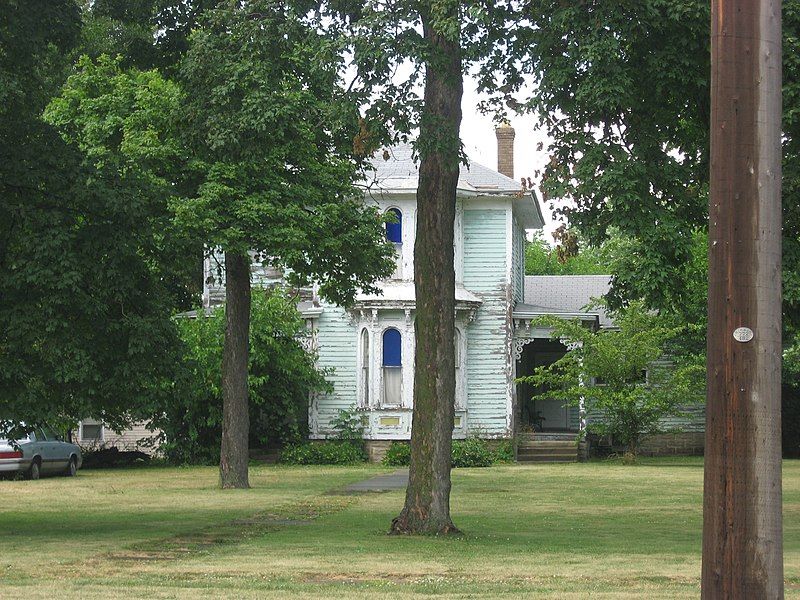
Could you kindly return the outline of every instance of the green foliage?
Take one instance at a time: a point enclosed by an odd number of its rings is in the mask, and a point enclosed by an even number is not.
[[[354,406],[347,410],[339,410],[337,415],[330,422],[331,426],[336,432],[336,439],[357,442],[363,441],[364,427],[364,423],[362,414],[358,412]]]
[[[286,464],[299,465],[347,465],[365,462],[367,458],[363,448],[348,441],[322,441],[320,442],[309,442],[290,446],[284,449],[281,454],[281,462]]]
[[[488,467],[492,465],[495,460],[495,456],[489,448],[486,441],[476,438],[469,438],[465,440],[453,440],[452,445],[452,468],[481,467]]]
[[[157,236],[164,231],[164,199],[159,200],[151,182],[135,169],[121,169],[117,163],[100,163],[87,156],[89,145],[74,137],[61,137],[61,123],[49,124],[42,119],[42,111],[64,81],[65,61],[77,40],[80,14],[76,2],[13,3],[0,11],[3,46],[0,59],[0,275],[0,414],[32,424],[94,416],[118,428],[144,413],[144,400],[168,393],[178,355],[178,339],[171,317],[173,276],[159,266],[164,255]]]
[[[227,252],[257,251],[277,267],[283,267],[292,284],[303,285],[316,280],[322,295],[343,306],[351,302],[357,290],[374,291],[374,280],[392,273],[394,248],[385,240],[382,217],[375,208],[362,203],[363,192],[355,186],[364,159],[353,150],[360,126],[357,100],[342,84],[343,59],[337,46],[300,6],[268,0],[259,0],[238,8],[227,7],[208,12],[190,39],[190,47],[180,64],[179,82],[184,94],[180,121],[181,143],[190,158],[186,179],[193,184],[173,204],[178,224],[193,236]]]
[[[45,111],[46,120],[56,127],[65,141],[78,147],[89,161],[100,167],[111,163],[122,171],[138,170],[146,176],[157,177],[156,181],[164,183],[165,174],[173,174],[179,169],[182,158],[182,150],[171,135],[172,124],[180,108],[182,97],[180,90],[176,84],[165,79],[156,71],[122,70],[122,57],[114,59],[102,54],[95,62],[85,55],[79,58],[59,97],[53,99]],[[163,198],[170,194],[164,190]]]
[[[515,441],[512,439],[508,439],[504,440],[500,440],[494,450],[494,462],[503,464],[504,463],[511,463],[515,462]]]
[[[496,24],[474,50],[489,56],[481,66],[480,87],[492,95],[489,105],[500,112],[510,108],[535,113],[553,141],[549,149],[551,158],[543,176],[543,194],[587,241],[596,246],[617,235],[624,250],[612,266],[613,286],[609,299],[614,307],[642,298],[649,307],[675,314],[686,322],[704,325],[707,262],[697,246],[706,239],[709,165],[710,94],[710,4],[704,0],[643,0],[636,2],[601,0],[589,3],[536,0],[527,4],[497,3],[483,8],[483,18]],[[800,326],[800,0],[782,2],[783,20],[783,273],[784,339],[792,342]],[[531,79],[536,80],[535,95],[526,94],[522,87]],[[507,44],[503,52],[488,52],[499,40]]]
[[[249,384],[251,421],[250,444],[255,447],[296,442],[306,435],[308,398],[310,393],[329,389],[323,375],[314,365],[315,358],[302,347],[302,339],[307,333],[302,319],[296,311],[292,300],[279,291],[254,293],[251,314]],[[168,401],[153,407],[152,425],[165,433],[162,448],[169,461],[177,463],[215,463],[219,457],[222,416],[221,368],[224,331],[224,310],[218,308],[207,317],[177,319],[185,348],[184,369],[180,371],[173,395]]]
[[[683,332],[682,328],[672,327],[661,318],[645,309],[641,302],[634,302],[627,309],[610,312],[618,330],[594,331],[584,327],[577,321],[567,321],[552,317],[538,319],[538,325],[552,328],[552,338],[563,340],[574,348],[552,365],[537,368],[531,376],[520,378],[518,381],[545,388],[542,398],[558,399],[574,406],[582,404],[591,418],[587,430],[600,435],[611,435],[635,456],[642,435],[666,432],[662,419],[684,414],[685,407],[702,402],[705,396],[704,381],[705,367],[701,358],[697,356],[680,360],[665,355],[665,346]],[[595,385],[584,385],[594,381]]]
[[[505,463],[514,461],[514,451],[513,442],[505,440],[501,442],[497,449],[493,452],[486,441],[479,438],[469,438],[465,440],[452,440],[452,468],[467,467],[487,467],[497,462]],[[408,466],[410,462],[410,445],[406,442],[392,442],[382,460],[382,464],[386,466]]]
[[[607,263],[607,259],[602,250],[586,246],[579,248],[576,254],[562,255],[544,239],[540,231],[534,235],[533,240],[526,244],[525,259],[525,269],[526,275],[583,275],[606,274],[610,273],[610,267]]]
[[[390,445],[382,460],[382,464],[386,466],[409,466],[411,457],[410,445],[406,442],[399,442],[393,441]]]

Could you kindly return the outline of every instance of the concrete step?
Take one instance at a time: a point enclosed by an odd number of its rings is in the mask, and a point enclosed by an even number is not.
[[[544,449],[555,448],[559,449],[564,448],[577,448],[577,447],[574,441],[528,441],[517,444],[519,448],[540,448]]]
[[[574,439],[568,440],[536,440],[528,439],[520,442],[517,449],[517,461],[523,463],[547,463],[576,462],[578,459],[578,448]]]
[[[566,463],[577,462],[577,456],[562,457],[560,456],[556,457],[540,456],[518,456],[518,463],[524,464],[535,463]]]
[[[532,433],[525,433],[517,435],[520,441],[569,441],[574,442],[577,438],[579,434],[568,432],[536,432]]]
[[[517,448],[517,456],[578,456],[578,450],[575,448],[543,448],[545,449],[539,448],[536,449],[532,448]]]

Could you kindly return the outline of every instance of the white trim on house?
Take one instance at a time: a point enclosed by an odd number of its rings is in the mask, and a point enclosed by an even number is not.
[[[514,204],[509,200],[507,204],[506,215],[506,255],[505,262],[506,309],[507,313],[506,322],[506,341],[504,350],[506,378],[506,412],[505,417],[507,434],[511,435],[513,431],[514,398],[516,385],[514,380],[515,364],[514,355],[512,351],[512,343],[514,335],[514,328],[510,318],[514,304],[513,284],[514,246]]]

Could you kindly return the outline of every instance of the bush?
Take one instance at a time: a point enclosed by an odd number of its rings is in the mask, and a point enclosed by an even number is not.
[[[325,373],[315,367],[315,356],[304,349],[302,342],[307,333],[305,323],[297,311],[293,300],[278,289],[268,291],[254,291],[252,298],[248,376],[250,400],[250,447],[259,448],[298,443],[307,435],[309,393],[331,389],[324,377]],[[175,464],[217,464],[219,460],[222,418],[221,368],[225,321],[223,308],[218,308],[206,317],[177,319],[177,325],[184,343],[185,356],[168,402],[157,402],[152,408],[151,426],[163,432],[161,450],[168,462]]]
[[[362,419],[362,415],[358,412],[355,406],[351,406],[350,410],[344,410],[340,409],[335,417],[331,419],[330,425],[336,432],[335,439],[342,440],[346,440],[363,444],[364,423]]]
[[[494,456],[487,443],[483,440],[476,438],[471,438],[464,440],[454,440],[452,444],[452,465],[454,468],[465,467],[488,467],[492,465],[494,461]]]
[[[486,441],[476,438],[472,438],[465,440],[452,440],[452,464],[453,468],[466,467],[487,467],[498,461],[504,461],[513,462],[513,445],[509,442],[504,442],[508,447],[501,446],[502,450],[494,453],[490,449]],[[386,466],[408,466],[410,462],[410,445],[405,442],[392,442],[381,463]]]
[[[493,453],[494,457],[494,462],[501,463],[511,463],[515,462],[514,440],[501,440]]]
[[[392,442],[381,462],[386,466],[408,466],[410,463],[410,445],[405,442]]]
[[[115,447],[101,447],[87,450],[83,450],[83,460],[82,467],[87,469],[94,468],[109,468],[139,466],[147,465],[151,461],[151,456],[140,451],[121,451]]]
[[[361,446],[347,441],[325,441],[323,442],[311,442],[290,446],[284,449],[281,455],[281,463],[296,465],[349,465],[364,462],[368,459]]]

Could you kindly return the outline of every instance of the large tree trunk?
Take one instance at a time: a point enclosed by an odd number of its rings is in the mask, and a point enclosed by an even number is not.
[[[410,475],[404,508],[391,527],[392,533],[443,534],[458,532],[451,521],[449,505],[452,433],[454,424],[455,372],[454,338],[455,284],[453,247],[456,192],[459,170],[459,162],[462,85],[461,54],[457,30],[454,39],[449,39],[435,30],[429,14],[423,14],[424,36],[433,49],[426,66],[424,104],[419,145],[421,161],[417,197],[418,205],[415,250],[415,290],[416,294],[414,404],[412,425]],[[458,2],[452,2],[449,17],[458,23]]]
[[[248,472],[249,450],[249,404],[248,379],[250,306],[251,302],[250,275],[250,262],[248,256],[225,252],[226,300],[225,312],[226,320],[222,368],[223,417],[220,465],[220,482],[222,488],[249,488]]]
[[[779,0],[712,0],[712,89],[709,284],[708,373],[702,580],[703,599],[783,599],[780,394],[781,356],[781,36],[781,4]]]

